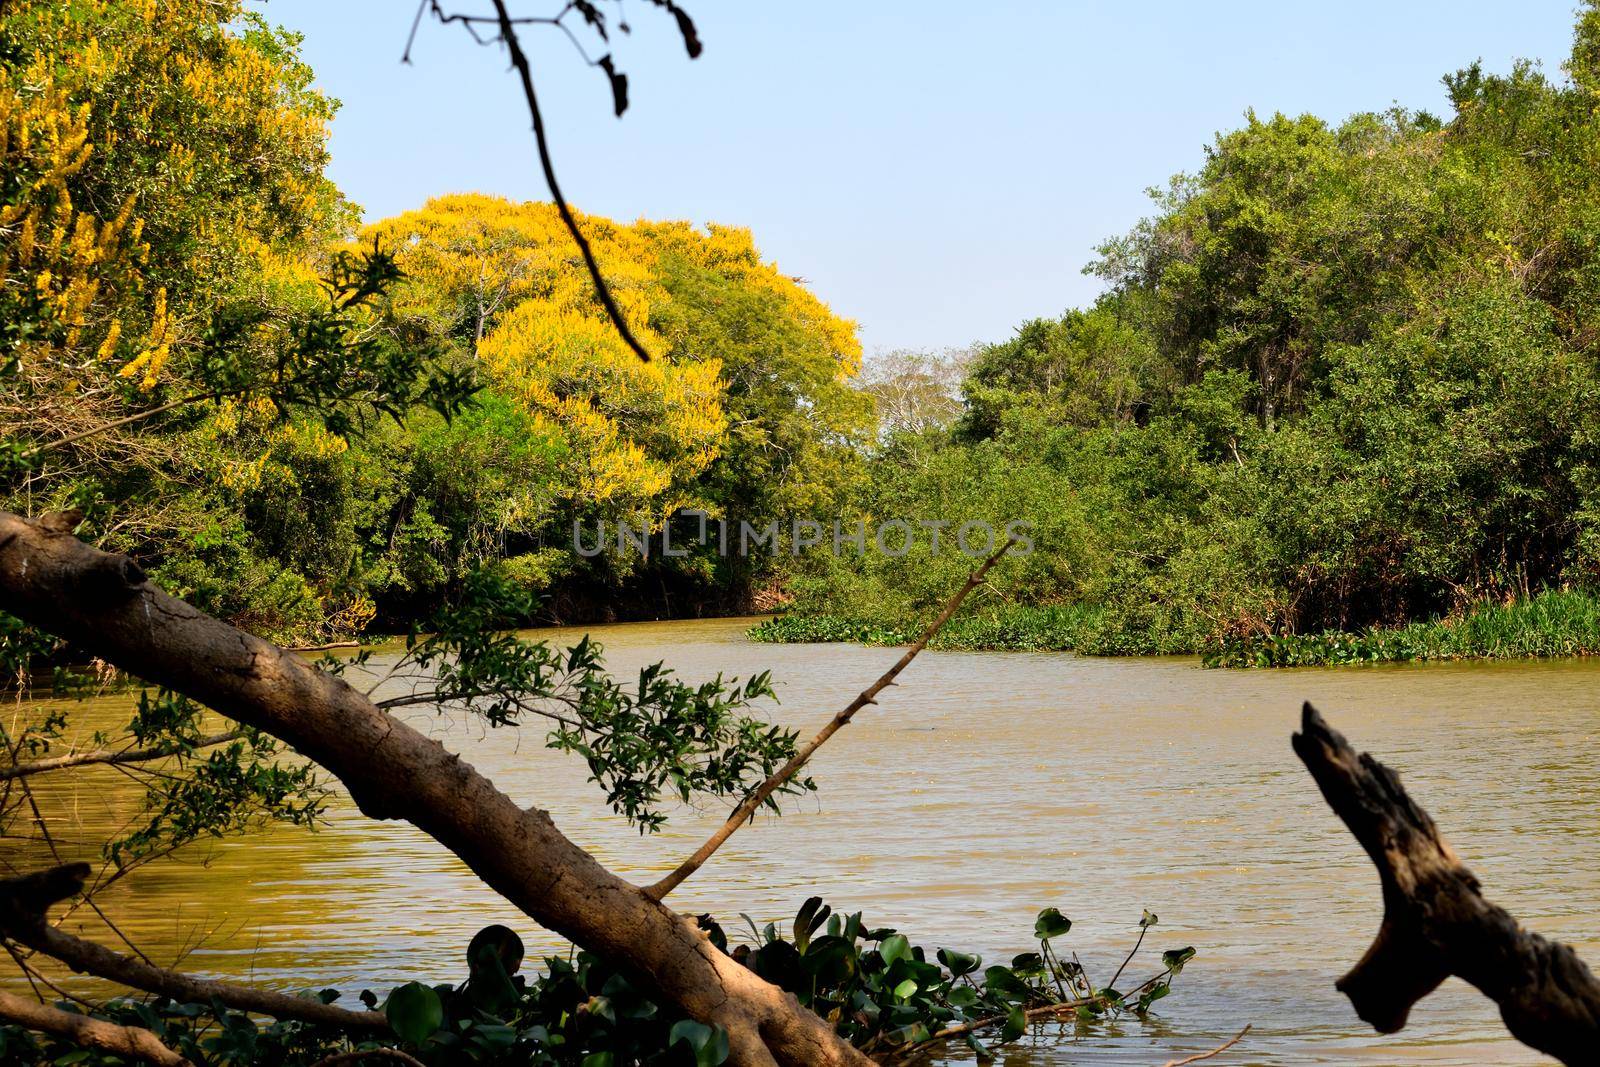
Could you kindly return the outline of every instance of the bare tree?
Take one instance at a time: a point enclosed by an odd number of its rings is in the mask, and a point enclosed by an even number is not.
[[[860,377],[861,387],[875,399],[881,433],[914,433],[947,428],[962,414],[961,386],[973,355],[973,349],[948,348],[940,352],[898,349],[877,353],[864,361]]]

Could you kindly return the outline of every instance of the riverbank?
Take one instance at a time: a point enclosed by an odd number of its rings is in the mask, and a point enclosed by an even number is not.
[[[1385,662],[1522,659],[1600,655],[1600,597],[1590,592],[1550,590],[1510,604],[1480,603],[1459,616],[1411,623],[1400,627],[1294,635],[1260,635],[1199,642],[1149,637],[1116,625],[1103,607],[1088,605],[1007,608],[993,613],[955,619],[930,643],[932,648],[969,651],[1068,651],[1098,656],[1199,654],[1205,666],[1234,668],[1319,666]],[[769,643],[848,642],[878,646],[908,644],[919,636],[919,625],[864,621],[829,615],[788,614],[767,620],[748,631],[752,640]]]

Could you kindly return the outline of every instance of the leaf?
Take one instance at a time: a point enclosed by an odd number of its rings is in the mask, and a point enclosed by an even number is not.
[[[614,1061],[613,1052],[605,1051],[593,1053],[583,1058],[580,1067],[613,1067]]]
[[[832,908],[824,904],[821,897],[813,896],[804,902],[796,915],[793,926],[793,941],[796,948],[802,955],[806,952],[812,936],[828,919],[832,912]]]
[[[396,1034],[410,1044],[420,1046],[440,1028],[444,1020],[443,1008],[439,996],[433,989],[418,982],[410,982],[392,991],[385,1006],[385,1015]]]
[[[1055,907],[1043,909],[1038,915],[1034,929],[1035,937],[1042,941],[1067,934],[1072,926],[1071,920],[1066,917]]]
[[[651,0],[655,5],[665,9],[672,14],[676,21],[690,59],[698,58],[703,53],[703,46],[698,36],[697,30],[689,15],[672,0]]]
[[[985,972],[985,987],[994,992],[1027,995],[1028,987],[1011,970],[1005,967],[996,965],[988,968]]]
[[[911,958],[911,950],[907,936],[900,934],[893,934],[882,941],[879,951],[885,963],[891,965],[898,960]]]
[[[597,65],[602,68],[608,78],[613,96],[615,116],[620,117],[626,112],[629,105],[628,82],[627,75],[616,70],[611,56],[608,52],[597,60]]]
[[[982,964],[982,957],[940,948],[936,955],[938,960],[956,977],[972,973],[978,970]]]
[[[952,988],[946,996],[946,1002],[952,1007],[961,1009],[973,1006],[978,1000],[978,992],[971,987],[963,984]]]
[[[1020,974],[1039,974],[1044,972],[1044,959],[1040,953],[1030,952],[1016,955],[1011,962],[1012,970]]]
[[[1013,1041],[1022,1036],[1027,1030],[1028,1024],[1026,1014],[1020,1006],[1013,1006],[1007,1014],[1006,1019],[1000,1034],[1000,1039],[1002,1043]]]
[[[1194,957],[1196,950],[1191,946],[1176,950],[1169,950],[1162,953],[1162,964],[1175,974],[1180,972],[1188,961]]]
[[[915,979],[907,978],[894,987],[893,993],[896,998],[902,1000],[907,1000],[916,993],[919,987]]]
[[[513,1008],[518,1000],[518,990],[508,977],[522,967],[524,944],[515,932],[501,925],[490,925],[475,935],[468,947],[469,975],[467,991],[476,1005],[492,1013],[501,1014]]]
[[[1139,925],[1146,929],[1155,925],[1158,923],[1158,917],[1153,913],[1148,910],[1144,910]]]
[[[1170,994],[1170,986],[1165,983],[1160,983],[1142,995],[1135,1010],[1141,1014],[1145,1013],[1154,1002]]]

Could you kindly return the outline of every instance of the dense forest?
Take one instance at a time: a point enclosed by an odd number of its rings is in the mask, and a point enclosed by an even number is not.
[[[5,21],[0,190],[8,386],[0,419],[7,450],[5,505],[32,514],[70,506],[85,512],[84,537],[138,557],[167,589],[244,626],[298,640],[401,630],[485,565],[543,599],[543,617],[572,619],[741,608],[774,579],[769,561],[573,553],[573,525],[627,520],[642,528],[686,507],[754,514],[833,510],[862,471],[859,452],[872,431],[870,399],[847,386],[861,355],[854,328],[759,255],[746,229],[582,220],[613,293],[656,359],[642,364],[606,323],[581,260],[551,205],[454,195],[369,226],[323,175],[333,102],[318,92],[291,36],[244,12],[226,29],[207,5],[28,5]],[[343,344],[356,343],[387,370],[354,366]]]
[[[1499,76],[1472,65],[1444,78],[1453,110],[1447,118],[1400,109],[1329,123],[1315,117],[1255,116],[1214,141],[1200,169],[1153,193],[1155,213],[1125,236],[1105,242],[1091,268],[1108,286],[1093,307],[1024,324],[1013,338],[972,352],[957,405],[930,420],[888,426],[873,455],[864,507],[873,515],[1031,521],[1038,550],[1028,562],[1012,561],[1014,609],[994,602],[951,641],[1124,653],[1211,650],[1225,661],[1467,653],[1484,646],[1541,651],[1594,650],[1597,614],[1590,596],[1600,572],[1600,392],[1600,11],[1584,7],[1564,80],[1524,63]],[[802,613],[765,631],[772,637],[851,636],[897,640],[935,605],[965,562],[932,558],[926,542],[906,556],[823,557],[799,585]],[[1312,643],[1274,642],[1279,635],[1322,635]],[[910,364],[901,375],[931,379],[930,367]],[[1438,619],[1395,636],[1385,629]]]
[[[1600,612],[1590,597],[1600,560],[1600,422],[1596,421],[1600,216],[1600,12],[1584,8],[1564,79],[1525,63],[1501,76],[1472,65],[1446,77],[1451,115],[1396,110],[1342,121],[1252,115],[1208,148],[1201,168],[1156,192],[1152,217],[1102,246],[1091,268],[1107,287],[1093,307],[1023,324],[1011,339],[951,355],[897,354],[862,363],[855,331],[732,226],[582,219],[629,322],[658,358],[642,363],[614,334],[552,205],[449,195],[368,225],[324,175],[333,102],[316,90],[293,37],[246,13],[224,30],[206,10],[115,4],[29,8],[5,21],[3,182],[6,505],[30,513],[74,506],[98,545],[135,554],[167,588],[236,623],[302,642],[404,630],[485,566],[538,600],[529,622],[791,610],[762,637],[905,640],[971,564],[967,556],[919,537],[907,552],[738,553],[696,543],[685,555],[574,551],[575,534],[623,521],[645,529],[692,510],[730,521],[1028,525],[1033,553],[1008,560],[944,641],[1117,653],[1206,651],[1226,662],[1502,651],[1588,651]],[[377,372],[340,362],[353,342]]]

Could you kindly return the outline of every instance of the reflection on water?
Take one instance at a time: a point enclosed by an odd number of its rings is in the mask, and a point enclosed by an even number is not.
[[[1053,903],[1076,921],[1071,942],[1091,972],[1115,970],[1145,907],[1160,914],[1153,950],[1195,944],[1200,952],[1153,1023],[1045,1034],[1010,1052],[1008,1063],[1154,1063],[1214,1046],[1251,1022],[1254,1031],[1219,1063],[1530,1063],[1540,1059],[1504,1036],[1493,1005],[1454,979],[1420,1005],[1403,1035],[1380,1038],[1357,1021],[1332,981],[1364,951],[1380,917],[1376,873],[1325,805],[1288,746],[1303,698],[1317,702],[1335,726],[1400,770],[1496,899],[1531,926],[1600,959],[1600,850],[1593,848],[1600,811],[1600,662],[1444,665],[1265,672],[1203,672],[1189,659],[1088,659],[1062,654],[926,653],[894,688],[823,749],[813,769],[821,790],[783,817],[749,826],[671,899],[682,910],[783,921],[812,892],[925,942],[1004,956],[1026,948],[1035,911]],[[517,927],[534,950],[560,951],[560,942],[514,913],[430,840],[408,826],[371,823],[345,803],[319,832],[283,829],[144,871],[103,898],[109,914],[154,959],[291,987],[382,988],[413,977],[460,978],[466,940],[488,922]],[[722,820],[723,810],[679,812],[662,834],[643,839],[604,809],[580,762],[542,749],[542,730],[495,731],[413,710],[407,719],[454,745],[519,801],[547,807],[563,830],[617,871],[643,882],[667,870]],[[843,645],[771,646],[748,644],[738,620],[611,626],[596,630],[618,674],[662,658],[689,679],[772,668],[783,700],[777,718],[806,728],[821,723],[898,654]],[[114,770],[39,784],[67,858],[91,858],[96,842],[133,813],[135,793]],[[123,702],[98,707],[108,723],[126,718]],[[86,935],[111,936],[85,921]]]

